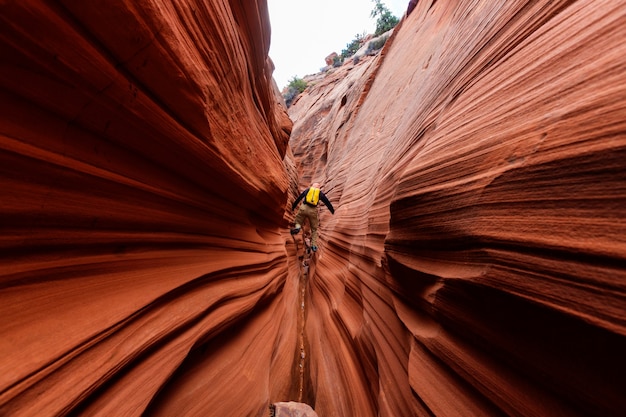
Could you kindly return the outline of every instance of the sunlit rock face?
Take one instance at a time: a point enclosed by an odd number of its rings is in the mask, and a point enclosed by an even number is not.
[[[311,279],[307,331],[311,364],[306,401],[321,415],[362,416],[591,416],[621,415],[626,408],[626,100],[626,6],[620,1],[544,1],[480,2],[419,1],[378,56],[341,67],[307,89],[288,111],[295,123],[291,141],[302,188],[314,180],[320,181],[337,211],[334,216],[322,209],[320,247]]]
[[[292,364],[296,343],[296,287],[287,278],[294,265],[285,249],[285,207],[290,196],[287,146],[292,123],[276,97],[268,56],[270,33],[266,2],[178,1],[45,1],[23,0],[0,4],[0,190],[0,257],[0,416],[100,415],[105,416],[161,415],[171,416],[266,415],[269,403],[290,398]]]

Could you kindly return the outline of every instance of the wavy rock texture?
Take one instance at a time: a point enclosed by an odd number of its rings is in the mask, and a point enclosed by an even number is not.
[[[289,398],[293,356],[296,348],[297,282],[287,279],[298,271],[285,249],[285,211],[290,181],[285,165],[291,122],[276,97],[268,54],[270,34],[266,2],[148,1],[46,1],[24,0],[0,4],[0,109],[0,248],[0,416],[101,415],[105,416],[160,415],[267,415],[269,401]]]
[[[626,301],[626,7],[620,1],[411,1],[411,11],[380,54],[340,68],[320,80],[289,109],[296,124],[288,147],[291,125],[271,78],[272,64],[267,57],[270,36],[266,2],[215,1],[21,1],[0,4],[0,185],[4,195],[0,200],[0,416],[100,415],[105,416],[265,416],[271,403],[306,402],[321,416],[619,416],[625,408]],[[306,311],[300,311],[299,263],[287,228],[292,198],[312,179],[320,180],[336,208],[335,216],[322,209],[321,247],[309,269]],[[305,361],[300,361],[300,317],[306,317]]]
[[[337,210],[334,216],[323,209],[320,249],[311,282],[307,329],[311,366],[306,400],[320,416],[500,416],[597,416],[620,415],[626,410],[626,188],[626,7],[621,1],[542,1],[472,2],[419,1],[378,56],[344,66],[309,88],[288,111],[295,122],[291,141],[302,186],[319,179]]]

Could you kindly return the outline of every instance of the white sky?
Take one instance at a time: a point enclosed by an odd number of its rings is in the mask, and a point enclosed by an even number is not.
[[[339,53],[359,34],[374,32],[376,20],[369,16],[374,6],[373,0],[267,0],[271,24],[271,42],[269,54],[275,66],[273,77],[281,90],[294,76],[301,77],[319,72],[326,64],[324,58],[333,52]],[[409,0],[383,0],[382,3],[400,20],[404,14]]]

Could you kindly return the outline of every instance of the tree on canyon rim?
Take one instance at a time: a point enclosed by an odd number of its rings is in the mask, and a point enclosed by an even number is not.
[[[384,4],[381,0],[371,0],[375,3],[374,8],[371,12],[370,16],[373,18],[377,18],[376,25],[376,29],[374,33],[374,37],[379,36],[393,28],[399,23],[399,19],[391,13],[391,12]]]

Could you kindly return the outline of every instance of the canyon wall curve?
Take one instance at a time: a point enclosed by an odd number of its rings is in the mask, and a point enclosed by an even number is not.
[[[270,399],[289,398],[292,358],[296,345],[296,286],[286,283],[291,270],[298,271],[285,249],[285,210],[290,188],[288,139],[292,125],[272,78],[273,64],[268,58],[270,29],[266,2],[173,1],[24,1],[0,4],[1,106],[0,156],[2,269],[0,273],[0,416],[110,415],[266,415]]]
[[[319,416],[617,416],[626,409],[626,166],[626,8],[618,0],[461,2],[415,0],[380,52],[319,73],[288,110],[272,78],[273,64],[268,56],[271,34],[266,1],[207,0],[61,1],[27,0],[0,3],[0,185],[4,195],[0,200],[0,416],[267,416],[272,403],[308,412],[312,407]],[[319,181],[336,209],[334,216],[322,207],[320,241],[303,288],[301,255],[289,233],[294,198],[313,181]]]
[[[296,157],[301,189],[313,181],[321,182],[336,209],[335,216],[322,209],[322,242],[310,283],[311,299],[306,329],[313,361],[311,399],[319,415],[398,416],[402,415],[473,416],[617,415],[626,408],[623,352],[626,345],[626,169],[626,49],[623,44],[626,7],[617,1],[466,2],[420,1],[396,29],[379,54],[348,63],[315,80],[288,110],[294,124],[290,145]]]

